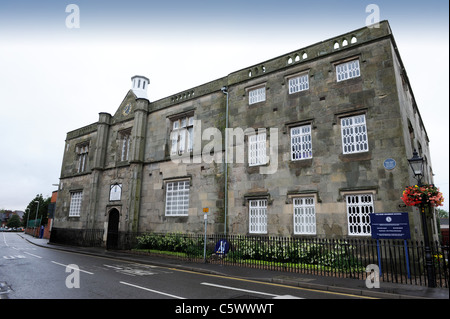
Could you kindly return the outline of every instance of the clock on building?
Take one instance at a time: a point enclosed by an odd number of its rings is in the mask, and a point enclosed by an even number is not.
[[[124,115],[128,115],[131,111],[132,108],[131,103],[128,103],[123,109],[123,113]]]

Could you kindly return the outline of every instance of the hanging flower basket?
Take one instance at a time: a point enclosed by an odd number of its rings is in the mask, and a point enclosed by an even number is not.
[[[407,206],[417,206],[423,203],[430,205],[431,207],[442,206],[444,199],[442,193],[432,184],[427,184],[420,186],[415,185],[413,186],[409,186],[403,191],[403,195],[401,198]]]

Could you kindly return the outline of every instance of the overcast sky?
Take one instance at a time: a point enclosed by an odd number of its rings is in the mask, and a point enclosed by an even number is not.
[[[148,95],[151,102],[222,77],[230,73],[318,42],[365,26],[367,17],[375,12],[366,12],[366,7],[372,3],[378,6],[381,20],[389,20],[430,140],[431,157],[436,183],[446,198],[444,209],[449,210],[449,15],[449,3],[445,0],[411,1],[362,1],[358,0],[322,1],[289,0],[227,1],[136,1],[76,1],[5,1],[0,2],[0,209],[23,210],[38,193],[49,197],[59,180],[66,133],[97,121],[99,112],[114,113],[131,87],[131,76],[138,74],[150,78]],[[80,28],[67,28],[66,19],[74,11],[66,12],[66,6],[73,3],[80,9]]]

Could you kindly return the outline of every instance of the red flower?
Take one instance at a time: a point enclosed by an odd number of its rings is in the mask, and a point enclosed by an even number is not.
[[[406,187],[401,198],[407,206],[416,206],[421,204],[423,200],[433,207],[442,206],[444,199],[441,192],[432,184],[426,184],[419,187],[416,185]]]

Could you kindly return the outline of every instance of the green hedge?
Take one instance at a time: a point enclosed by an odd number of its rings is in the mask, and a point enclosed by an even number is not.
[[[344,240],[340,240],[329,243],[311,240],[293,240],[288,238],[266,237],[260,237],[233,236],[228,239],[231,249],[225,257],[226,260],[239,263],[242,262],[259,261],[288,264],[315,265],[325,268],[344,270],[355,269],[365,269],[358,259],[357,261],[355,247]],[[190,257],[196,257],[203,256],[204,241],[203,236],[178,234],[179,233],[170,233],[168,234],[147,234],[137,237],[137,249],[148,249],[183,253]],[[208,256],[212,254],[212,251],[208,250]]]

